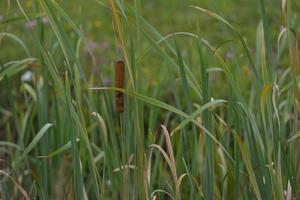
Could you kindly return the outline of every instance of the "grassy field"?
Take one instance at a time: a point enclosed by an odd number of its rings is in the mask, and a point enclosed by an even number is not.
[[[149,1],[133,0],[26,0],[5,0],[0,2],[0,199],[145,199],[149,200],[240,199],[284,199],[300,199],[300,122],[299,114],[300,92],[299,62],[300,0],[281,0],[153,0]]]

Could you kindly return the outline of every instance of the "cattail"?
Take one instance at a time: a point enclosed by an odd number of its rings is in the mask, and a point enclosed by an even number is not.
[[[115,83],[117,88],[124,88],[124,83],[125,71],[124,62],[122,61],[118,61],[115,65]],[[124,97],[122,92],[118,91],[116,91],[116,109],[118,113],[120,113],[124,112]]]

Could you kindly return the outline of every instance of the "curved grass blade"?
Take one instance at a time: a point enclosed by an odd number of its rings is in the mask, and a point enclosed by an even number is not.
[[[160,101],[143,95],[136,93],[123,89],[111,87],[92,87],[91,90],[107,90],[120,91],[130,96],[134,97],[147,103],[158,107],[172,112],[177,114],[183,117],[187,118],[190,116],[184,112],[183,112],[172,106]],[[230,159],[232,162],[233,160],[229,153],[223,145],[217,140],[215,136],[214,136],[204,127],[198,122],[196,120],[192,120],[192,122],[204,131],[212,140],[218,144]]]
[[[5,32],[1,32],[0,35],[1,40],[2,38],[7,37],[11,39],[21,46],[24,50],[28,57],[29,56],[30,58],[30,53],[28,49],[22,40],[20,39],[15,35],[11,33]]]
[[[219,105],[217,104],[227,103],[227,101],[225,100],[213,100],[215,101],[211,101],[201,106],[195,111],[187,118],[183,121],[171,132],[171,136],[176,132],[183,128],[185,126],[190,122],[192,121],[202,113],[202,112],[211,107],[214,106]]]
[[[189,6],[191,7],[201,11],[205,13],[209,16],[214,18],[220,21],[225,24],[238,35],[238,36],[245,51],[250,64],[250,68],[253,73],[256,80],[257,80],[260,86],[262,83],[261,79],[258,73],[253,60],[251,56],[249,48],[245,40],[239,31],[235,27],[222,17],[215,13],[209,10],[204,9],[200,7],[194,6]]]
[[[58,149],[51,153],[47,155],[43,156],[36,156],[39,158],[50,158],[60,154],[67,150],[71,148],[72,144],[71,145],[71,141],[70,141]],[[77,143],[78,142],[81,140],[77,139]]]
[[[40,140],[45,134],[46,132],[47,134],[48,129],[54,125],[50,123],[46,123],[48,124],[45,124],[42,128],[33,139],[31,142],[24,151],[22,155],[20,156],[16,162],[17,163],[18,163],[24,159],[29,153],[37,144]]]

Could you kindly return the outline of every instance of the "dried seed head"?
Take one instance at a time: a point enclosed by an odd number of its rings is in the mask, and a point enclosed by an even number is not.
[[[117,88],[119,88],[123,89],[124,87],[124,83],[125,71],[124,62],[122,61],[118,61],[115,65],[115,83]],[[118,113],[120,113],[124,112],[124,97],[122,92],[118,91],[116,91],[116,109]]]

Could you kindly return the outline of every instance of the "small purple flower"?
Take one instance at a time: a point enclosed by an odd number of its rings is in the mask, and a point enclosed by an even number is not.
[[[32,20],[28,22],[25,24],[25,27],[29,29],[33,29],[35,26],[36,28],[37,22],[36,20]]]
[[[99,47],[97,43],[93,41],[88,41],[85,47],[85,52],[90,53],[88,52],[93,52]]]

